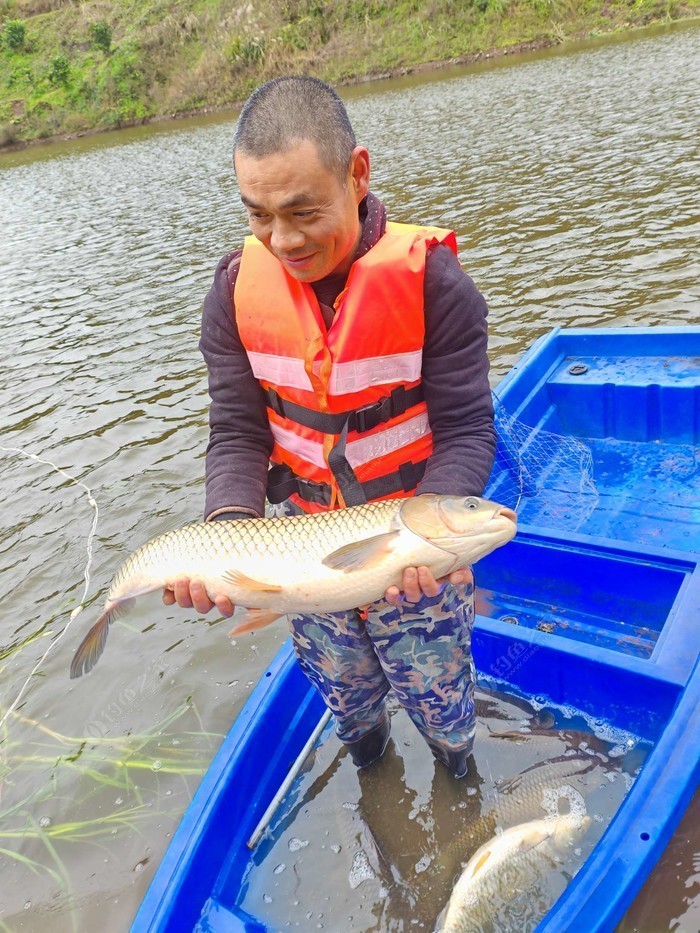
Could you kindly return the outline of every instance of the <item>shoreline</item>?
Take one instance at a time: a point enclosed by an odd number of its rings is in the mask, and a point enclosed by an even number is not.
[[[335,88],[348,87],[420,73],[436,71],[455,66],[475,64],[481,61],[522,54],[554,46],[564,46],[570,42],[581,41],[587,37],[575,36],[567,39],[544,38],[516,43],[512,45],[481,50],[446,59],[431,60],[413,65],[396,66],[382,73],[369,73],[335,84]],[[221,105],[206,106],[180,112],[160,115],[122,122],[118,126],[98,127],[15,142],[0,147],[0,154],[21,151],[32,147],[98,135],[135,127],[171,122],[198,116],[211,115],[241,108],[246,100],[242,99]],[[618,30],[605,35],[621,34]]]
[[[516,56],[553,47],[564,47],[577,43],[602,40],[638,33],[642,34],[655,27],[673,26],[682,23],[692,23],[698,17],[684,17],[664,23],[657,20],[641,26],[636,24],[624,29],[614,28],[607,32],[593,36],[589,34],[575,34],[564,38],[546,37],[514,43],[510,45],[479,50],[444,59],[430,60],[416,64],[395,66],[380,73],[367,73],[333,84],[337,88],[350,87],[417,74],[434,72],[451,67],[467,66],[510,56]],[[100,135],[136,127],[171,123],[190,118],[209,115],[240,109],[246,101],[242,99],[219,105],[205,106],[184,111],[124,121],[115,126],[87,128],[82,130],[14,142],[0,146],[0,157],[6,153],[20,152],[38,146],[49,146],[53,143]]]

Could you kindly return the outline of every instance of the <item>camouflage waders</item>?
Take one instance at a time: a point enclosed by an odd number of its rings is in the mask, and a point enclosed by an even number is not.
[[[446,583],[438,597],[423,596],[417,604],[404,602],[397,608],[382,599],[370,605],[365,615],[356,610],[308,616],[290,616],[290,626],[295,653],[307,677],[319,692],[334,715],[338,737],[349,746],[375,730],[385,731],[384,744],[388,735],[388,719],[383,698],[392,690],[436,755],[444,760],[440,750],[470,753],[475,727],[474,702],[475,672],[471,654],[471,635],[474,617],[473,583],[456,587]]]

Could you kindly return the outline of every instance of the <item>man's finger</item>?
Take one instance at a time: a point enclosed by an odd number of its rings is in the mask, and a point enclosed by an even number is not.
[[[402,584],[403,582],[403,591],[405,600],[414,603],[418,602],[421,596],[421,591],[419,583],[418,573],[416,567],[409,567],[404,570]]]
[[[431,571],[426,567],[419,567],[417,570],[418,583],[422,594],[431,597],[437,596],[440,592],[440,585],[435,579]]]
[[[229,618],[232,616],[235,608],[230,599],[224,596],[218,596],[215,600],[215,605],[222,616]]]
[[[214,604],[209,598],[204,585],[201,581],[193,580],[190,584],[190,593],[192,606],[199,614],[205,614],[210,611]]]
[[[181,608],[192,608],[193,604],[190,592],[190,581],[186,578],[179,578],[174,581],[173,588],[175,600]]]
[[[471,569],[467,567],[449,574],[449,581],[453,586],[471,583],[473,580],[473,575]]]

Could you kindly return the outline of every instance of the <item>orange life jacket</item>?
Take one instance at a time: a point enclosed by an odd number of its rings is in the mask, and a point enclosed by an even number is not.
[[[423,291],[426,254],[431,245],[444,242],[457,252],[455,233],[444,229],[389,223],[382,239],[351,266],[345,288],[334,302],[335,318],[327,330],[314,289],[290,276],[279,261],[254,237],[246,238],[235,286],[235,305],[238,330],[254,374],[266,391],[269,422],[274,437],[273,466],[268,479],[268,498],[274,502],[289,497],[308,512],[411,494],[420,480],[432,448],[432,436],[421,386],[422,353],[425,329]]]

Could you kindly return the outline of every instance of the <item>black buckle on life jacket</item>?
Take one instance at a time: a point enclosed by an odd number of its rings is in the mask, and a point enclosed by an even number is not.
[[[376,427],[380,424],[389,420],[393,415],[392,396],[388,396],[378,402],[366,406],[357,410],[350,417],[350,424],[353,430],[359,433],[364,433]]]
[[[331,501],[331,485],[315,482],[296,476],[288,466],[279,464],[273,466],[268,473],[267,498],[271,503],[276,504],[284,501],[294,494],[309,502],[329,506]],[[381,498],[400,491],[408,493],[415,489],[423,477],[426,468],[427,460],[415,462],[409,461],[403,464],[394,472],[358,484],[366,501]]]
[[[297,477],[296,479],[297,489],[297,494],[306,501],[326,506],[330,505],[331,499],[331,489],[330,485],[323,483],[316,483],[312,481]]]
[[[421,383],[407,390],[402,385],[396,386],[388,396],[362,408],[339,413],[320,412],[282,399],[274,389],[266,390],[267,405],[275,414],[327,434],[340,434],[347,423],[349,431],[364,433],[401,414],[424,399]]]
[[[328,506],[331,500],[331,486],[324,483],[318,483],[296,476],[288,466],[281,464],[275,464],[268,470],[267,479],[267,497],[270,503],[277,504],[289,499],[292,495],[297,494],[307,501]]]

